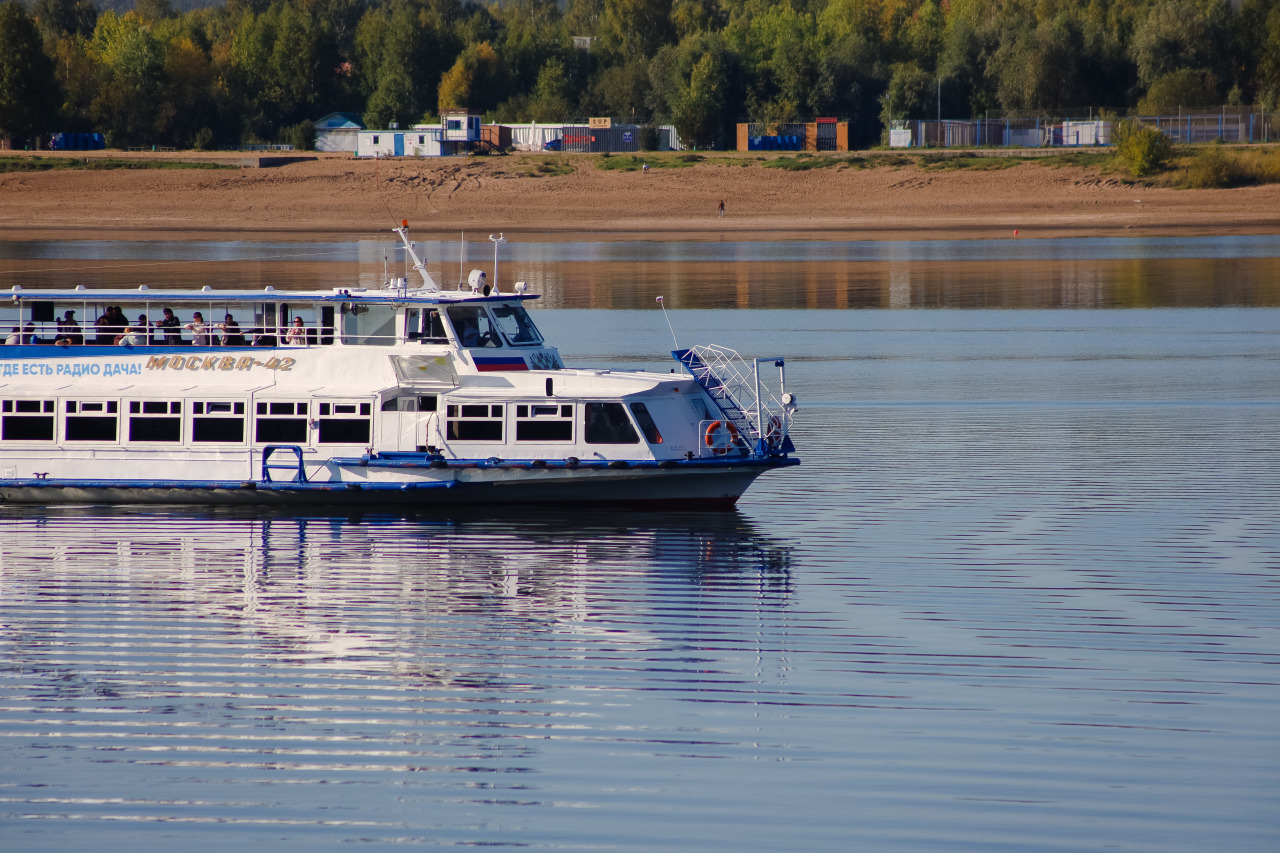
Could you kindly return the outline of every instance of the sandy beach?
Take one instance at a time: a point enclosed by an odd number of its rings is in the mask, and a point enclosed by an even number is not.
[[[1025,163],[996,171],[944,170],[915,166],[835,167],[796,172],[767,167],[754,155],[713,154],[693,166],[625,172],[597,169],[600,155],[515,154],[510,156],[373,161],[326,154],[276,167],[215,170],[173,169],[62,170],[0,173],[0,238],[108,237],[115,233],[161,233],[169,238],[233,233],[300,237],[373,233],[406,218],[417,233],[486,230],[545,235],[595,233],[679,239],[778,234],[874,239],[989,238],[1019,235],[1046,237],[1125,235],[1214,235],[1280,233],[1280,185],[1224,190],[1181,190],[1133,186],[1098,168]],[[237,154],[94,152],[92,156],[239,162]],[[569,174],[537,175],[541,164],[570,164]]]

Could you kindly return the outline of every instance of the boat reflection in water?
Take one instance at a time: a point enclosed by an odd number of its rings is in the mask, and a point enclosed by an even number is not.
[[[250,658],[355,671],[413,670],[421,655],[456,661],[431,668],[432,678],[453,678],[500,652],[496,639],[551,631],[562,638],[605,636],[610,644],[656,648],[665,645],[642,620],[645,609],[684,604],[709,588],[732,597],[734,610],[784,607],[791,592],[790,547],[763,535],[738,513],[669,513],[577,512],[570,520],[561,512],[522,512],[519,518],[497,519],[489,515],[420,516],[400,513],[367,513],[333,516],[227,508],[134,512],[104,508],[9,509],[4,509],[4,527],[13,534],[0,547],[0,576],[7,577],[8,595],[57,596],[73,609],[102,594],[123,594],[143,610],[188,627],[191,619],[212,620],[217,634],[250,632]],[[15,658],[40,659],[44,642],[36,633],[12,645]]]

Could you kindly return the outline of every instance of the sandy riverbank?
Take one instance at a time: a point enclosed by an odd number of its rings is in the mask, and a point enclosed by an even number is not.
[[[690,167],[628,172],[598,170],[599,155],[520,155],[378,162],[334,154],[278,167],[222,170],[141,169],[137,170],[14,172],[0,174],[0,240],[58,236],[94,238],[155,232],[170,238],[228,234],[296,236],[351,235],[384,231],[394,221],[408,218],[416,233],[475,230],[554,234],[598,233],[680,239],[776,233],[866,239],[992,238],[1012,236],[1110,236],[1280,233],[1280,185],[1224,190],[1173,190],[1130,186],[1096,168],[1028,163],[992,171],[926,169],[921,167],[827,168],[796,172],[764,167],[755,155],[717,155]],[[95,156],[237,161],[233,154],[127,154],[95,151]],[[541,163],[574,165],[570,174],[533,177]],[[720,199],[727,205],[723,220],[716,215]]]

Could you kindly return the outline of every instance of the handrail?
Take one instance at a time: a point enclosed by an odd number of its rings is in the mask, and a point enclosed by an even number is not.
[[[785,360],[779,357],[757,358],[749,362],[732,349],[711,345],[703,345],[671,353],[717,403],[726,417],[752,446],[756,455],[784,454],[791,448],[788,438],[793,406],[785,405]],[[779,371],[776,390],[762,375],[761,364],[772,363]]]

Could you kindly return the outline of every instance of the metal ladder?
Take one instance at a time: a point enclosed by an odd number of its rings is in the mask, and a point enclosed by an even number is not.
[[[795,450],[788,437],[789,410],[765,387],[759,372],[760,363],[772,362],[782,371],[784,363],[782,359],[756,359],[754,363],[749,362],[732,349],[708,345],[673,351],[672,356],[682,364],[718,405],[726,418],[737,431],[744,449],[756,456],[779,455]]]

